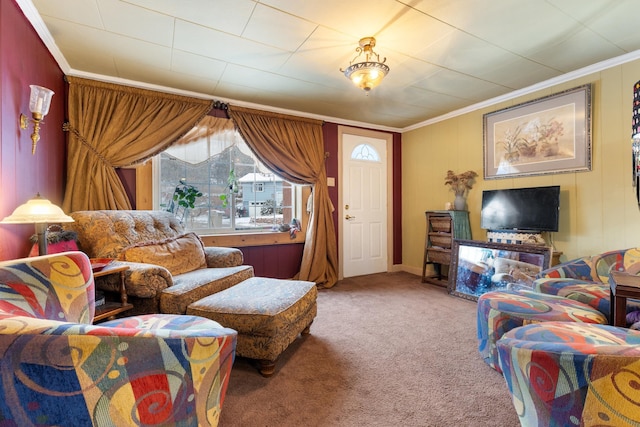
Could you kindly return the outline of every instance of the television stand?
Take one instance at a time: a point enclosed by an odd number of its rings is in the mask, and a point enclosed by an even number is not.
[[[493,231],[487,231],[487,237],[489,242],[500,243],[523,244],[543,245],[547,245],[540,232],[531,232],[527,233],[523,232]],[[564,252],[553,250],[550,267],[561,263],[560,257]]]
[[[487,237],[489,242],[499,243],[522,244],[547,245],[540,232],[502,231],[487,231]]]

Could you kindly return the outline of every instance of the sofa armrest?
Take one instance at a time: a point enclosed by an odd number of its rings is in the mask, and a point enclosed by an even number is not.
[[[125,284],[127,295],[143,298],[153,298],[163,290],[173,285],[173,279],[171,273],[165,268],[157,265],[131,262],[117,261],[119,265],[128,265],[130,269],[125,271]],[[120,288],[120,276],[115,274],[105,276],[96,278],[96,287],[102,290],[113,292],[119,292]]]
[[[207,267],[212,268],[233,267],[242,265],[244,261],[242,251],[236,248],[222,247],[204,247]]]
[[[591,257],[583,257],[562,263],[540,272],[535,278],[561,278],[576,279],[588,281],[599,281],[598,279],[593,277],[593,265],[591,261]]]
[[[574,288],[578,285],[592,285],[603,286],[602,283],[586,280],[577,279],[562,277],[558,278],[548,277],[541,277],[543,278],[538,278],[533,282],[532,287],[535,292],[551,295],[558,295],[562,292],[564,288],[570,287]]]

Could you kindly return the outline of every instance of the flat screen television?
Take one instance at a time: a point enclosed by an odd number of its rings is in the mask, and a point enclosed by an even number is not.
[[[539,187],[493,190],[484,190],[482,197],[481,228],[489,230],[497,230],[535,232],[540,232],[544,231],[557,232],[559,223],[560,186]]]

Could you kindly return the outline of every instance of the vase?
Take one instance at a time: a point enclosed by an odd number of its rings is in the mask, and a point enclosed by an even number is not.
[[[454,209],[457,210],[465,210],[466,205],[466,201],[463,195],[456,195],[455,199],[454,200]]]

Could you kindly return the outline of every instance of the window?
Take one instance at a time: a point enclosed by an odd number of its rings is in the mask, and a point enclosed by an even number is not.
[[[154,202],[155,208],[173,212],[181,221],[186,229],[203,234],[224,234],[240,232],[259,232],[278,231],[281,224],[290,224],[294,218],[300,220],[301,198],[301,187],[285,181],[269,171],[255,156],[237,132],[226,131],[202,137],[191,142],[170,147],[154,159],[155,192]],[[189,200],[193,201],[193,207],[189,207]]]
[[[350,157],[355,160],[362,160],[376,162],[380,162],[380,157],[376,149],[368,144],[360,144],[354,148]]]

